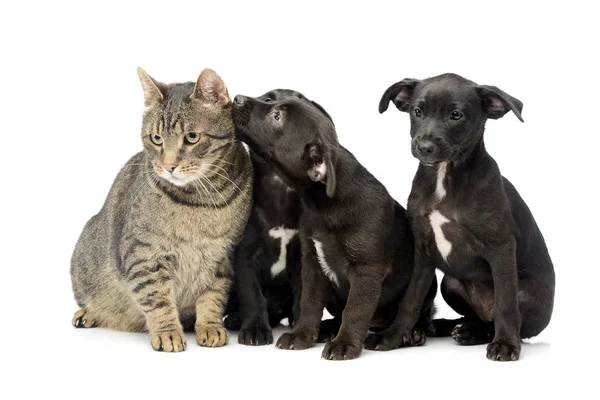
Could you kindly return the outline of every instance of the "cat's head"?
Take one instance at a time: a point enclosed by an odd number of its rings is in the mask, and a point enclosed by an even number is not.
[[[145,108],[142,127],[142,134],[145,151],[149,157],[152,172],[164,180],[179,187],[185,186],[199,179],[219,157],[221,150],[235,140],[234,128],[231,112],[231,103],[226,86],[220,77],[212,69],[203,69],[196,82],[164,84],[153,79],[142,69],[138,67],[138,74],[143,88]]]

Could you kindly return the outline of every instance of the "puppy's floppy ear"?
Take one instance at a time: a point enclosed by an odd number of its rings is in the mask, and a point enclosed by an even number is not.
[[[476,88],[477,93],[481,99],[483,108],[489,118],[496,119],[503,117],[509,110],[512,110],[519,120],[524,123],[524,121],[521,115],[523,103],[517,99],[509,95],[495,86],[481,85]]]
[[[201,72],[198,78],[193,92],[190,98],[195,98],[205,102],[222,106],[229,104],[230,100],[227,89],[223,81],[215,71],[207,68]]]
[[[314,101],[309,101],[318,109],[333,123],[332,117],[330,115],[321,105]]]
[[[326,186],[326,195],[331,198],[334,196],[336,188],[336,180],[335,171],[332,154],[328,148],[321,143],[312,143],[307,145],[304,156],[306,168],[306,172],[310,179],[315,182],[323,182]]]
[[[381,113],[385,112],[388,108],[391,99],[397,108],[401,111],[407,112],[410,101],[415,87],[420,81],[416,79],[406,78],[401,81],[394,84],[385,91],[379,103],[379,112]]]
[[[146,107],[148,107],[163,100],[165,87],[161,82],[156,81],[151,77],[140,67],[138,67],[137,71],[144,93],[144,102]]]

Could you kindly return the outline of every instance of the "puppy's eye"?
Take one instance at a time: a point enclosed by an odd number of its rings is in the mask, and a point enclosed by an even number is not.
[[[149,135],[152,142],[153,143],[158,146],[161,146],[163,142],[163,138],[159,135],[158,134]]]
[[[189,144],[193,144],[197,143],[200,139],[200,134],[195,132],[190,132],[186,134],[185,139]]]
[[[280,121],[281,119],[281,113],[280,111],[277,111],[273,112],[273,117],[276,121]]]
[[[417,117],[421,117],[422,112],[421,111],[419,108],[415,108],[413,112],[416,118]]]
[[[273,101],[269,98],[266,98],[265,100],[264,98],[264,102],[269,102]]]
[[[451,119],[454,120],[460,120],[463,116],[463,114],[456,110],[453,110],[451,114]]]

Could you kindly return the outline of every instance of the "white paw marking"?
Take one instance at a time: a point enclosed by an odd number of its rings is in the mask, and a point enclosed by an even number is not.
[[[339,282],[336,274],[327,263],[325,259],[325,255],[323,249],[322,243],[317,240],[313,239],[317,255],[318,260],[323,271],[327,278],[329,279],[339,287]]]
[[[446,190],[444,186],[444,179],[446,175],[447,166],[447,162],[443,162],[439,164],[437,172],[437,178],[436,182],[435,195],[438,201],[440,201],[445,198],[446,194]]]
[[[298,230],[292,229],[287,229],[282,226],[269,229],[269,235],[273,238],[280,239],[280,254],[278,259],[271,267],[271,271],[272,277],[275,277],[285,270],[286,266],[287,256],[287,245],[293,238],[296,234]]]
[[[443,233],[442,229],[442,225],[450,221],[449,219],[448,219],[437,210],[436,210],[429,215],[429,219],[432,227],[437,247],[444,261],[447,261],[447,258],[450,253],[452,249],[452,245],[450,241],[447,240]]]

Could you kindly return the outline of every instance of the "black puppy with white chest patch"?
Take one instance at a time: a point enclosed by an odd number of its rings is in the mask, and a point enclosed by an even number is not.
[[[446,273],[440,287],[447,304],[464,317],[458,321],[434,320],[435,335],[452,335],[460,345],[488,343],[487,358],[494,360],[518,360],[520,353],[520,339],[538,335],[549,323],[553,308],[555,277],[553,266],[543,237],[529,209],[511,183],[502,176],[496,163],[485,149],[483,137],[485,123],[489,118],[496,119],[511,111],[521,120],[522,103],[496,87],[479,85],[452,73],[423,80],[405,79],[387,89],[380,102],[379,111],[383,114],[391,100],[398,109],[411,114],[412,153],[420,162],[408,203],[408,212],[415,237],[415,273],[393,326],[374,339],[374,343],[385,349],[398,347],[398,337],[409,334],[418,316],[417,311],[426,295],[436,267]]]
[[[341,314],[341,325],[336,337],[325,345],[322,356],[326,359],[340,360],[357,358],[361,353],[368,330],[384,329],[391,324],[397,314],[398,306],[412,275],[414,245],[405,210],[392,199],[383,185],[378,181],[343,147],[339,145],[333,123],[314,105],[291,97],[272,102],[237,95],[234,101],[234,121],[242,137],[252,150],[270,163],[299,195],[303,206],[299,229],[302,252],[302,288],[300,314],[292,332],[283,334],[276,345],[284,349],[304,349],[310,347],[318,338],[324,306],[335,316]],[[436,289],[435,282],[430,282],[429,293],[419,314],[420,323],[411,335],[411,344],[422,344],[425,338],[423,331],[427,326]]]
[[[285,183],[273,167],[255,152],[250,151],[253,166],[254,198],[253,210],[242,240],[236,248],[234,256],[234,286],[228,306],[225,324],[227,329],[240,331],[238,335],[238,343],[248,345],[265,345],[273,342],[272,328],[278,325],[286,317],[292,326],[299,313],[301,285],[300,275],[301,267],[300,239],[297,233],[301,211],[300,199],[297,193]],[[321,110],[327,118],[331,119],[322,107],[306,98],[303,94],[292,90],[276,89],[268,92],[258,98],[262,102],[272,102],[288,97],[294,97],[310,103]]]

